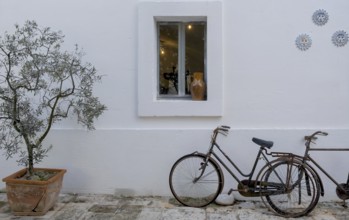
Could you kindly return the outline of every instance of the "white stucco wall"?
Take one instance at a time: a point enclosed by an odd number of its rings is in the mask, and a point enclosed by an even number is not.
[[[349,147],[349,45],[337,49],[331,42],[331,35],[338,30],[349,32],[349,0],[294,0],[290,1],[270,0],[222,0],[223,10],[223,117],[138,117],[137,110],[137,15],[138,0],[105,0],[101,1],[83,0],[70,1],[66,0],[0,0],[0,31],[12,30],[15,23],[23,24],[25,20],[36,20],[41,26],[49,26],[56,30],[62,30],[66,36],[65,46],[71,49],[76,42],[87,52],[85,59],[94,64],[100,73],[105,76],[102,84],[96,86],[96,93],[109,108],[96,124],[96,131],[88,132],[78,127],[72,119],[55,126],[47,140],[47,144],[53,143],[54,147],[49,156],[40,166],[45,167],[56,167],[68,169],[63,188],[64,192],[121,193],[144,195],[169,195],[168,176],[171,166],[177,158],[194,150],[207,151],[211,130],[218,125],[225,124],[232,126],[231,136],[221,139],[221,143],[228,152],[246,172],[250,167],[257,148],[250,139],[254,136],[275,141],[274,151],[303,152],[303,136],[317,130],[329,131],[330,135],[319,140],[318,146]],[[345,182],[348,174],[347,154],[339,153],[313,153],[314,157],[318,158],[338,177],[340,182]],[[294,42],[297,36],[305,32],[312,37],[313,43],[312,47],[304,52],[297,49]],[[318,9],[325,9],[329,14],[329,21],[323,28],[312,24],[311,15]],[[0,176],[4,177],[18,169],[15,160],[6,160],[0,157]],[[327,182],[324,177],[327,199],[335,198],[334,185]],[[1,183],[0,188],[5,186]]]

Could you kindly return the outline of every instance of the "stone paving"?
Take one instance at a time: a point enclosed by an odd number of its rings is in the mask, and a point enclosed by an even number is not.
[[[49,219],[56,220],[135,220],[244,220],[248,219],[257,220],[279,220],[284,218],[275,215],[264,207],[263,203],[256,201],[237,201],[231,206],[221,206],[212,204],[204,208],[196,208],[184,207],[178,204],[174,199],[167,197],[119,197],[112,195],[88,194],[90,195],[62,194],[53,210],[49,211],[45,216],[35,217],[21,217],[12,215],[6,202],[6,195],[0,192],[0,220],[45,220]],[[296,219],[298,220],[349,220],[349,209],[343,207],[339,200],[334,202],[320,202],[315,209],[309,216]]]

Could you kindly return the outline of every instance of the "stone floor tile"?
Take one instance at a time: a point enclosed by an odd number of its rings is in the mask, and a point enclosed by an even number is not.
[[[205,220],[206,218],[206,213],[204,209],[194,208],[184,207],[180,207],[182,208],[166,209],[164,210],[162,214],[162,220]]]

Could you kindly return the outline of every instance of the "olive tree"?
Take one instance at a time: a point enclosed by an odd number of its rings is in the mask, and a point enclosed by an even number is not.
[[[103,112],[106,108],[93,93],[93,83],[100,81],[101,77],[90,63],[82,62],[83,53],[77,46],[71,51],[64,51],[61,46],[65,36],[59,31],[53,31],[47,27],[39,27],[35,21],[27,21],[23,26],[15,25],[15,30],[13,34],[6,33],[0,37],[0,149],[4,150],[7,159],[15,155],[19,155],[18,163],[27,167],[29,174],[33,174],[33,165],[43,160],[51,146],[43,146],[43,142],[50,131],[54,123],[66,118],[71,114],[75,115],[78,122],[88,129],[94,129],[94,122]]]

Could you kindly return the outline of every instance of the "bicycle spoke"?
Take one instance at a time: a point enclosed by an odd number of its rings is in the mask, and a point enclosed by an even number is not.
[[[262,198],[266,205],[267,205],[278,214],[287,217],[299,217],[307,214],[314,208],[318,201],[320,193],[318,179],[312,172],[299,164],[299,163],[292,160],[286,160],[277,163],[267,170],[263,176],[264,181],[268,182],[265,188],[266,191],[271,190],[270,195],[268,191],[266,196]]]
[[[170,177],[170,187],[173,194],[177,200],[183,204],[188,206],[199,207],[204,206],[210,203],[215,200],[219,193],[222,187],[222,178],[217,166],[210,159],[205,164],[205,157],[198,155],[187,155],[176,162],[171,170]]]

